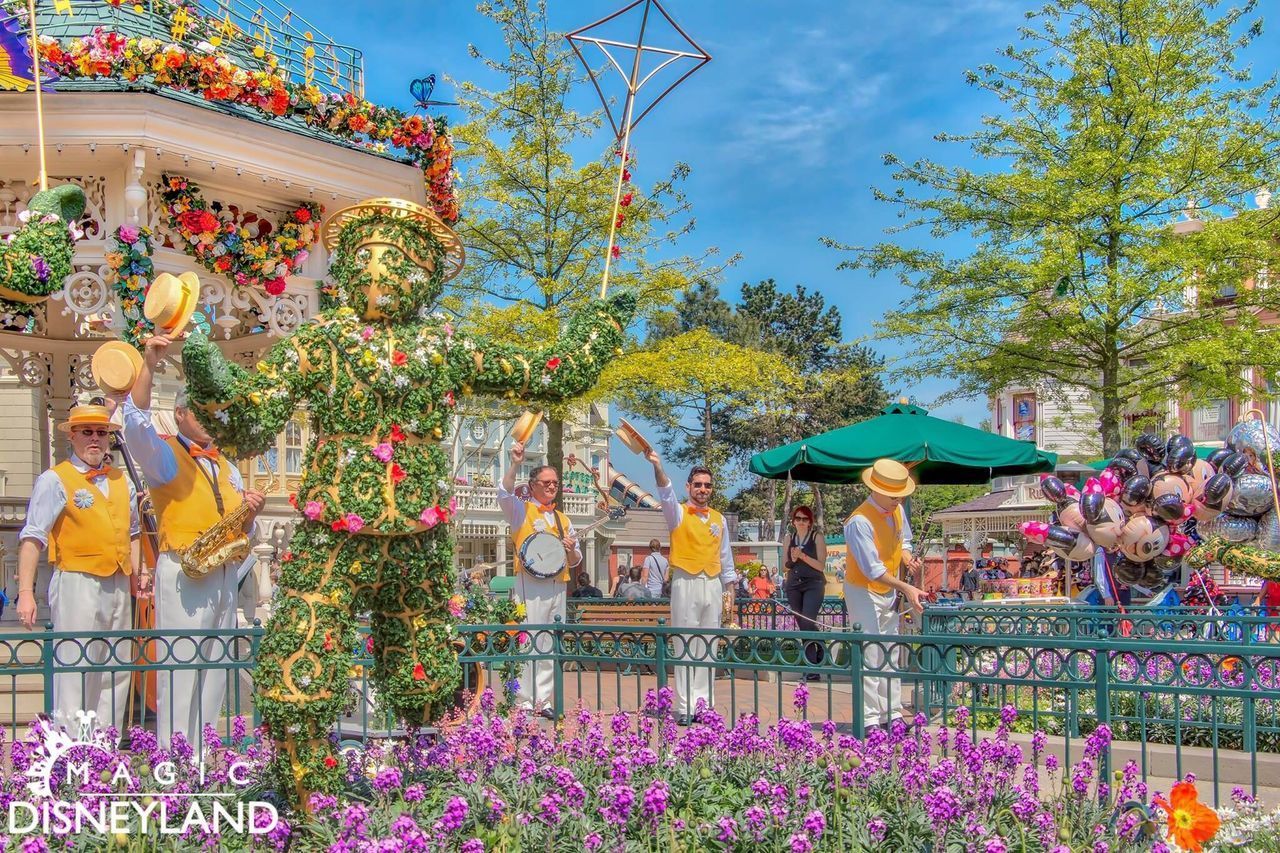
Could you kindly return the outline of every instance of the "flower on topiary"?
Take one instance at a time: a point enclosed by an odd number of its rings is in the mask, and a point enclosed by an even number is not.
[[[67,184],[41,191],[32,197],[26,210],[19,215],[21,225],[17,230],[0,241],[0,311],[16,318],[29,316],[34,306],[59,290],[72,270],[73,244],[81,235],[76,224],[85,210],[85,197],[81,187]]]

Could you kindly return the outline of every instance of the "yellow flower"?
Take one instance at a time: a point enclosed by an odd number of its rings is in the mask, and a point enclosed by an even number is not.
[[[360,363],[364,366],[373,366],[376,362],[376,358],[371,350],[366,350],[361,354]]]
[[[515,614],[518,619],[524,619],[527,613],[527,609],[525,603],[518,603],[515,608]]]
[[[426,628],[427,622],[425,616],[420,615],[414,619],[412,624],[416,630],[422,630]]]
[[[248,400],[256,406],[261,406],[263,402],[263,396],[257,391],[248,393]]]

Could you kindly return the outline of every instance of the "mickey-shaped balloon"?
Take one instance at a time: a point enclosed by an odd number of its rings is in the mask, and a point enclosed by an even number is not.
[[[1044,545],[1054,553],[1070,561],[1081,562],[1091,559],[1095,551],[1095,545],[1085,533],[1069,529],[1059,525],[1052,525],[1042,522],[1024,522],[1021,526],[1021,532],[1028,541]]]
[[[1119,540],[1119,551],[1132,561],[1140,563],[1145,562],[1164,552],[1169,543],[1171,532],[1169,526],[1158,519],[1147,516],[1135,516],[1126,523]]]
[[[1195,446],[1188,437],[1178,434],[1170,437],[1166,445],[1164,465],[1167,470],[1175,474],[1184,474],[1190,471],[1196,461]]]
[[[1117,545],[1126,520],[1125,515],[1119,504],[1105,494],[1100,480],[1091,478],[1086,484],[1080,500],[1080,507],[1089,537],[1096,545],[1106,550],[1113,550]]]

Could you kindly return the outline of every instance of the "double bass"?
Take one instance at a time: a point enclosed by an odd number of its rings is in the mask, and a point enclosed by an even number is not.
[[[136,506],[141,527],[140,548],[140,569],[150,572],[153,579],[159,553],[158,542],[158,529],[149,494],[120,432],[114,432],[112,449],[120,453],[135,491]],[[136,695],[141,701],[138,723],[144,723],[147,709],[156,714],[156,670],[134,671],[125,720],[133,719],[133,702]],[[134,597],[132,626],[134,630],[150,630],[155,628],[154,588],[150,597]],[[157,659],[156,639],[137,640],[133,664],[139,666],[155,663]]]

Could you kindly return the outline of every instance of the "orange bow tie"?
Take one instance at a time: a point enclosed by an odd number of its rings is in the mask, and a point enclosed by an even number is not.
[[[709,517],[709,508],[699,508],[691,505],[687,508],[694,514],[704,518]]]
[[[204,449],[193,444],[188,446],[188,451],[191,457],[195,459],[205,458],[217,462],[220,458],[220,451],[216,448],[212,448]]]
[[[540,503],[536,505],[540,511],[544,513],[549,513],[555,511],[555,504],[540,504]]]
[[[106,475],[110,470],[110,465],[97,468],[91,468],[85,471],[84,474],[85,478],[90,481],[97,477]]]

